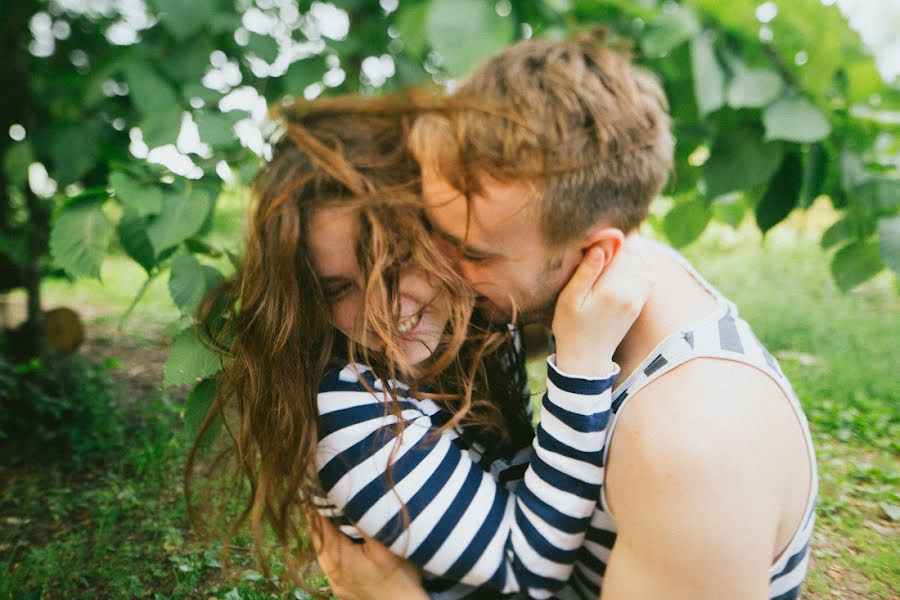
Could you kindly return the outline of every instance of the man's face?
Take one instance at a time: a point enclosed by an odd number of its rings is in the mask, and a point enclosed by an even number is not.
[[[580,260],[578,248],[549,248],[545,242],[540,225],[540,215],[532,188],[525,183],[501,183],[486,177],[482,182],[483,192],[468,200],[434,169],[423,166],[422,179],[426,213],[438,241],[448,256],[455,260],[462,275],[471,283],[477,293],[476,306],[488,319],[497,322],[509,322],[515,313],[521,322],[550,322],[557,295],[568,280]]]

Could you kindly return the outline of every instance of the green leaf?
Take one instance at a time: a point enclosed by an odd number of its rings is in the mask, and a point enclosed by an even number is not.
[[[247,47],[247,50],[267,63],[273,63],[276,59],[278,55],[279,49],[277,41],[271,35],[263,35],[255,33],[251,33]]]
[[[765,233],[788,216],[797,204],[801,187],[803,170],[800,158],[796,152],[791,152],[786,155],[779,169],[771,179],[765,192],[756,207],[756,221],[761,231]]]
[[[879,215],[892,214],[900,210],[900,179],[878,175],[868,177],[869,178],[853,190],[856,200],[867,208],[872,214]]]
[[[197,259],[191,254],[181,254],[173,260],[169,280],[169,288],[171,296],[176,304],[185,315],[193,315],[198,305],[208,291],[223,281],[222,275],[213,267],[206,265],[201,265]]]
[[[648,57],[655,58],[666,56],[674,49],[690,39],[700,31],[700,26],[692,10],[680,7],[672,12],[664,13],[652,23],[640,40],[641,49]]]
[[[766,182],[780,165],[783,154],[783,146],[777,142],[767,142],[762,139],[761,131],[756,127],[748,125],[738,125],[720,130],[711,147],[710,156],[703,165],[703,176],[706,186],[706,192],[709,197],[714,197],[730,191],[744,190]]]
[[[144,141],[150,149],[165,145],[175,143],[180,132],[182,116],[180,110],[174,108],[164,113],[155,113],[142,120],[139,125]]]
[[[213,375],[221,370],[221,364],[218,355],[202,343],[195,334],[193,328],[187,328],[179,333],[175,338],[164,366],[164,385],[167,386],[194,383]]]
[[[808,208],[812,203],[822,192],[823,185],[827,174],[828,160],[828,156],[826,151],[821,144],[813,144],[809,148],[804,161],[803,180],[801,190],[799,203],[801,208]]]
[[[305,88],[314,83],[321,81],[327,67],[324,56],[318,55],[305,58],[292,63],[281,79],[283,83],[286,93],[301,97]]]
[[[676,247],[683,247],[697,239],[705,229],[711,218],[712,214],[709,204],[701,199],[694,199],[676,204],[666,215],[663,222],[663,228],[668,239]]]
[[[847,79],[847,99],[849,103],[864,102],[868,101],[870,97],[877,93],[884,87],[884,83],[872,59],[867,58],[849,64],[845,66],[845,71]]]
[[[129,89],[129,95],[136,108],[146,117],[157,114],[164,115],[171,114],[173,107],[179,107],[180,103],[176,94],[168,82],[156,72],[152,65],[140,60],[134,60],[128,63],[125,73],[126,79]]]
[[[831,131],[831,127],[824,113],[808,101],[802,98],[783,98],[768,106],[763,113],[763,122],[765,127],[767,140],[777,139],[798,142],[815,142],[828,136]]]
[[[184,40],[197,33],[212,22],[217,13],[216,0],[151,0],[158,9],[161,22],[177,39]]]
[[[53,259],[72,275],[78,277],[100,277],[100,269],[113,233],[113,227],[103,212],[99,202],[80,202],[66,207],[61,211],[52,228],[50,238],[50,251]]]
[[[831,265],[831,271],[836,283],[841,290],[846,292],[871,278],[883,269],[884,265],[880,257],[878,245],[873,242],[854,241],[842,248],[834,256]]]
[[[823,249],[828,249],[849,238],[851,234],[849,219],[843,218],[834,223],[823,233],[820,244]]]
[[[403,2],[397,12],[395,23],[399,37],[404,45],[406,54],[412,57],[420,57],[427,48],[428,41],[425,34],[426,20],[430,6],[427,2],[415,4]]]
[[[4,155],[4,172],[10,185],[18,186],[28,181],[28,168],[35,161],[32,147],[28,139],[11,144]]]
[[[694,90],[699,112],[702,117],[721,107],[725,100],[725,75],[715,55],[712,43],[706,35],[700,34],[691,41],[691,56]]]
[[[209,197],[204,194],[198,194],[176,193],[172,192],[164,195],[161,213],[152,219],[147,228],[148,237],[157,257],[165,250],[179,244],[200,230],[210,211],[211,205]]]
[[[715,199],[712,204],[713,215],[715,219],[730,226],[735,229],[740,226],[744,219],[746,212],[746,203],[742,194],[736,193],[734,194],[726,194]]]
[[[147,218],[127,209],[119,222],[117,228],[118,238],[127,255],[144,268],[148,275],[157,263],[156,255],[147,234]]]
[[[774,70],[763,68],[755,69],[741,68],[735,75],[728,86],[728,104],[735,108],[752,108],[764,106],[776,98],[782,90],[783,84],[781,77]]]
[[[432,0],[426,20],[426,33],[432,47],[442,57],[444,66],[451,75],[463,75],[490,56],[501,50],[514,39],[514,24],[512,19],[499,16],[494,7],[494,2],[487,0]]]
[[[98,159],[98,146],[89,128],[81,125],[71,125],[63,128],[54,135],[50,152],[53,162],[52,174],[61,186],[79,180],[93,168]]]
[[[196,437],[215,399],[217,383],[215,378],[207,378],[196,385],[185,400],[184,409],[184,421],[188,435],[192,438]],[[207,447],[214,439],[221,425],[221,414],[216,414],[211,422],[203,437],[199,442],[200,447]]]
[[[228,145],[232,143],[237,139],[234,129],[232,120],[228,117],[220,113],[216,113],[209,111],[202,111],[194,114],[194,120],[198,128],[201,140],[214,148],[220,148]]]
[[[879,219],[878,224],[879,249],[881,258],[885,264],[893,270],[896,274],[900,275],[900,215],[896,215]]]
[[[114,171],[108,176],[109,185],[113,188],[116,199],[126,208],[141,216],[148,216],[157,214],[161,211],[164,194],[162,190],[152,184],[144,184],[136,181],[127,174],[121,171]]]

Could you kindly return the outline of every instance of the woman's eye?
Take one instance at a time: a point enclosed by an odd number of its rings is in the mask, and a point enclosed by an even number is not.
[[[347,293],[350,289],[352,287],[350,283],[344,283],[340,284],[329,286],[324,290],[327,298],[332,301],[340,298]]]

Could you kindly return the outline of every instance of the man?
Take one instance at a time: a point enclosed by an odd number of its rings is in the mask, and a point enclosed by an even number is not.
[[[586,253],[596,247],[612,262],[624,232],[627,246],[641,251],[657,283],[641,314],[613,357],[622,369],[613,404],[615,415],[605,450],[605,474],[600,501],[571,578],[559,598],[648,599],[796,599],[806,570],[816,488],[814,457],[805,418],[781,370],[728,301],[709,286],[678,254],[635,233],[671,168],[672,148],[665,98],[655,79],[591,36],[562,42],[531,40],[517,44],[490,60],[459,88],[447,109],[418,118],[410,142],[421,165],[426,213],[435,233],[476,291],[478,308],[494,320],[550,324],[557,296]],[[340,573],[326,569],[333,579],[341,579]],[[590,346],[576,350],[589,356]]]

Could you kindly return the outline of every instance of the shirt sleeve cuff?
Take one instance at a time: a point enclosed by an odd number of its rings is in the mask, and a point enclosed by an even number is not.
[[[592,395],[599,394],[611,388],[620,372],[620,368],[616,363],[612,363],[613,369],[609,374],[601,377],[589,377],[570,374],[560,369],[556,364],[556,353],[548,355],[548,377],[556,387],[564,391],[581,395]]]

